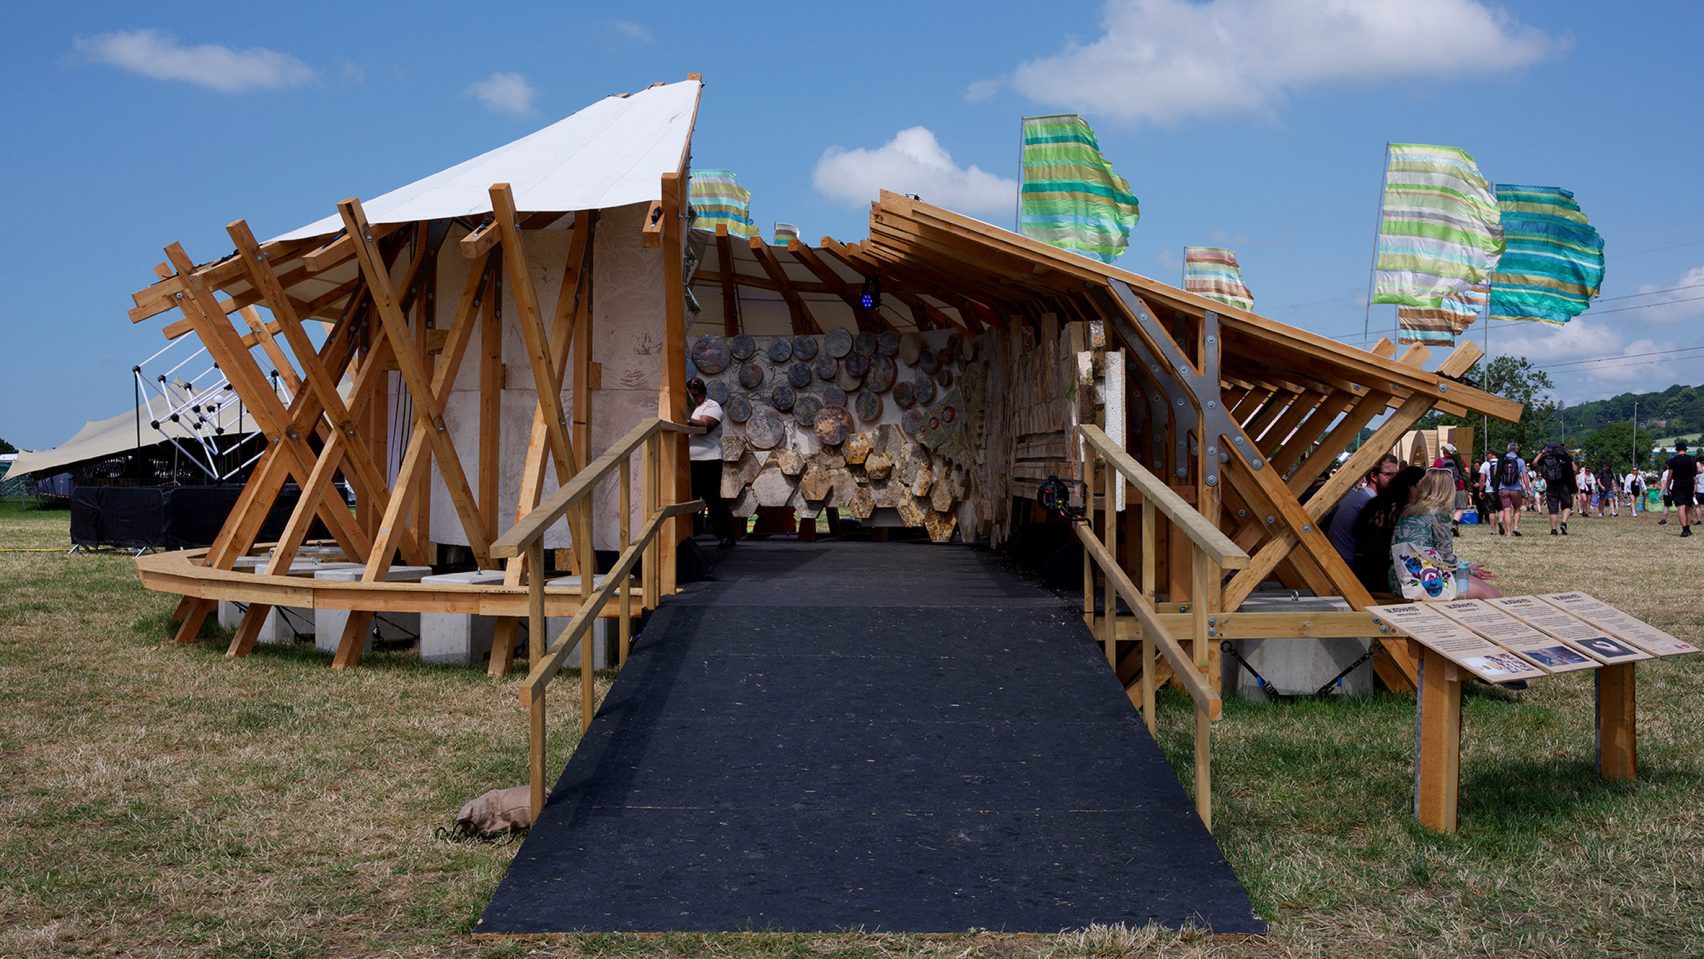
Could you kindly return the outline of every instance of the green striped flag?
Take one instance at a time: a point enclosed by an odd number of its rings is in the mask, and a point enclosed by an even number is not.
[[[1101,153],[1094,132],[1080,115],[1060,115],[1023,118],[1022,175],[1019,227],[1022,235],[1111,264],[1125,249],[1131,230],[1139,219],[1139,201]]]
[[[1437,309],[1445,298],[1487,280],[1504,246],[1497,202],[1471,155],[1454,147],[1392,143],[1389,150],[1376,260],[1373,302]]]
[[[757,236],[759,232],[750,215],[750,193],[737,182],[732,170],[715,168],[691,171],[689,183],[689,202],[696,215],[692,223],[692,228],[714,233],[718,226],[725,226],[730,235],[748,239]]]
[[[1557,187],[1497,184],[1496,191],[1508,246],[1491,278],[1489,317],[1500,320],[1525,320],[1564,324],[1587,309],[1591,299],[1598,296],[1604,274],[1603,240],[1582,211],[1571,192]]]
[[[1185,246],[1184,287],[1187,291],[1245,310],[1253,310],[1253,295],[1243,281],[1235,252],[1225,248],[1201,246]]]

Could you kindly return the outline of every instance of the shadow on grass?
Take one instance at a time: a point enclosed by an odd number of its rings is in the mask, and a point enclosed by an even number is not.
[[[1680,795],[1697,794],[1704,786],[1704,777],[1692,770],[1648,762],[1641,765],[1637,781],[1611,781],[1600,778],[1592,756],[1539,759],[1511,759],[1493,762],[1477,761],[1464,765],[1461,782],[1460,813],[1464,823],[1471,820],[1475,826],[1510,831],[1557,821],[1578,820],[1623,804],[1647,789],[1659,789]]]

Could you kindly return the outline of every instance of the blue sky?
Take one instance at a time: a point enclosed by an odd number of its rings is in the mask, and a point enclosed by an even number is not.
[[[1607,241],[1607,276],[1599,304],[1569,327],[1494,326],[1489,346],[1548,366],[1566,402],[1704,380],[1704,351],[1647,357],[1641,354],[1704,344],[1704,192],[1698,188],[1704,3],[1344,2],[1337,18],[1311,0],[1107,0],[1101,4],[730,4],[702,23],[703,5],[427,4],[37,4],[11,10],[0,72],[6,87],[0,190],[13,219],[0,244],[0,436],[26,448],[53,446],[87,420],[122,411],[132,398],[129,368],[162,346],[158,319],[132,327],[124,312],[174,239],[200,261],[230,252],[224,224],[241,216],[264,238],[328,214],[343,196],[371,197],[536,129],[603,96],[700,71],[706,82],[693,153],[697,165],[732,167],[752,193],[756,219],[799,223],[804,236],[858,240],[867,233],[867,201],[885,186],[1010,227],[1021,115],[1081,111],[1142,202],[1143,215],[1120,265],[1175,284],[1185,243],[1218,243],[1236,249],[1260,313],[1330,335],[1360,339],[1385,142],[1435,142],[1469,150],[1489,180],[1571,188]],[[1391,306],[1373,308],[1375,330],[1392,326]]]

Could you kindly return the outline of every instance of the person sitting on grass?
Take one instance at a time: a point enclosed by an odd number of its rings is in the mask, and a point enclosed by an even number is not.
[[[1396,524],[1412,496],[1415,487],[1427,473],[1422,467],[1410,466],[1402,469],[1381,486],[1356,517],[1352,528],[1353,556],[1350,565],[1357,578],[1370,593],[1382,593],[1388,590],[1387,578],[1391,567],[1391,544]]]
[[[1397,520],[1390,546],[1405,543],[1419,549],[1431,549],[1452,571],[1460,561],[1455,554],[1451,532],[1451,513],[1454,501],[1454,477],[1449,470],[1429,469],[1416,487],[1413,496]],[[1491,573],[1482,566],[1473,565],[1466,598],[1479,599],[1497,598],[1503,594],[1490,584]],[[1401,594],[1394,562],[1387,557],[1386,572],[1388,590]]]

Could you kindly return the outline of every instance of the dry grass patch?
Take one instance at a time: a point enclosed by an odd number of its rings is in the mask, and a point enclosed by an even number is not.
[[[0,522],[0,832],[0,955],[797,956],[899,957],[1704,955],[1704,772],[1694,718],[1704,692],[1704,661],[1669,661],[1640,670],[1640,781],[1608,786],[1592,775],[1591,679],[1577,675],[1547,680],[1520,694],[1474,689],[1466,699],[1461,833],[1435,837],[1411,825],[1413,703],[1399,696],[1263,707],[1232,702],[1215,730],[1216,836],[1274,930],[1264,941],[1220,941],[1204,934],[1100,927],[1043,938],[982,933],[946,936],[748,934],[565,937],[493,942],[468,935],[514,851],[514,846],[444,843],[433,834],[475,792],[525,781],[525,737],[514,676],[494,681],[473,670],[420,667],[409,653],[377,654],[349,673],[331,674],[312,652],[265,646],[244,662],[224,659],[222,636],[187,649],[169,643],[170,598],[141,590],[127,556],[3,551],[66,546],[65,513],[0,513]],[[1465,529],[1462,554],[1494,565],[1512,593],[1582,587],[1688,639],[1704,635],[1695,596],[1704,537],[1680,541],[1673,528],[1627,519],[1574,521],[1570,538],[1551,538],[1535,523],[1520,540]],[[1163,744],[1181,769],[1189,763],[1187,704],[1170,697],[1160,705]],[[552,712],[552,767],[560,769],[576,736],[571,706]]]

